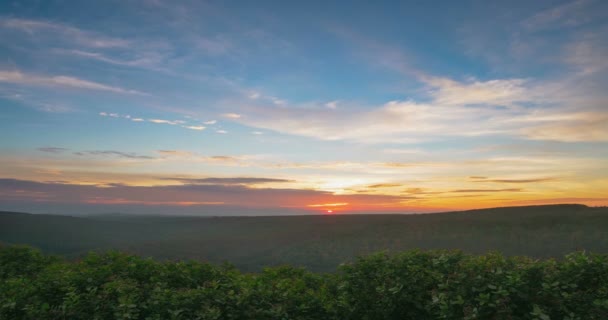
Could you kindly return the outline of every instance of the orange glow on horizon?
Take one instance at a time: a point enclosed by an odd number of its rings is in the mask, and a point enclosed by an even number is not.
[[[306,206],[311,208],[318,207],[338,207],[345,206],[349,205],[349,203],[343,202],[339,203],[333,203],[315,204],[310,204]]]

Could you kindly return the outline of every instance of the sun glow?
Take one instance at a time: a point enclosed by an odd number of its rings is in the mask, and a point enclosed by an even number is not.
[[[350,203],[343,202],[339,202],[341,203],[330,203],[318,204],[314,204],[306,205],[309,207],[336,207],[345,206],[349,204]]]

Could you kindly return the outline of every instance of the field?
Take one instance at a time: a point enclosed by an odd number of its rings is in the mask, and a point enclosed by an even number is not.
[[[578,205],[545,206],[515,207],[419,215],[330,215],[324,216],[202,217],[138,216],[114,215],[79,217],[52,215],[38,215],[4,212],[0,214],[0,242],[8,244],[26,244],[39,248],[46,253],[58,254],[70,258],[79,258],[91,250],[100,251],[114,249],[160,260],[179,260],[190,259],[215,263],[230,262],[243,271],[259,271],[262,267],[286,264],[305,267],[312,271],[334,271],[337,266],[358,256],[384,250],[391,252],[415,249],[458,249],[467,253],[480,254],[497,251],[507,256],[525,255],[536,258],[561,257],[570,252],[582,250],[595,253],[608,253],[608,208],[595,208]]]

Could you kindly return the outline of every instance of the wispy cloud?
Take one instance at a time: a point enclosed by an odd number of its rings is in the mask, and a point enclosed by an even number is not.
[[[220,116],[231,119],[236,119],[241,118],[241,115],[236,113],[225,113]]]
[[[554,29],[562,27],[573,27],[581,25],[600,18],[608,16],[602,8],[602,1],[592,0],[576,0],[561,4],[540,12],[522,22],[523,26],[528,29],[533,30]]]
[[[80,156],[90,155],[113,156],[122,158],[137,159],[155,159],[155,157],[143,155],[138,154],[112,150],[94,150],[90,151],[82,151],[76,152],[73,154]]]
[[[503,189],[463,189],[451,190],[448,192],[455,193],[488,193],[507,192],[520,192],[524,190],[520,188],[505,188]]]
[[[121,66],[147,68],[159,71],[165,71],[157,66],[163,63],[164,56],[158,53],[149,51],[137,52],[137,56],[135,58],[127,60],[123,60],[111,57],[101,52],[92,52],[73,49],[71,50],[55,50],[55,52],[59,54],[72,56],[82,58],[90,59],[110,64]]]
[[[271,178],[240,177],[230,178],[186,178],[177,177],[173,178],[161,178],[165,180],[169,180],[178,181],[187,184],[206,184],[229,185],[252,185],[268,183],[277,183],[292,182],[292,180]]]
[[[0,82],[3,82],[22,85],[58,87],[68,88],[89,90],[104,91],[122,94],[130,94],[143,95],[144,93],[138,91],[99,83],[73,77],[60,75],[61,76],[51,76],[23,73],[19,71],[0,71]]]
[[[48,21],[13,18],[0,18],[0,27],[21,31],[32,36],[51,36],[60,35],[64,40],[76,42],[87,47],[102,48],[128,47],[129,41],[122,39],[109,37],[86,31],[65,24]]]
[[[366,187],[372,189],[381,188],[387,188],[402,187],[402,185],[401,184],[387,183],[384,183],[380,184],[369,185]]]
[[[474,176],[470,176],[472,177],[468,177],[474,182],[484,182],[501,183],[512,184],[533,183],[546,182],[555,181],[558,179],[549,177],[545,178],[540,178],[518,179],[490,179],[486,177]]]
[[[41,147],[37,149],[37,150],[48,153],[61,153],[65,152],[69,150],[68,148],[54,147]]]

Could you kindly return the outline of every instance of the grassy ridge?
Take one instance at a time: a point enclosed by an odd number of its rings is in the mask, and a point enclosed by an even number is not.
[[[533,260],[526,258],[506,258],[497,254],[475,256],[454,252],[429,252],[411,251],[393,255],[377,254],[357,259],[354,263],[341,266],[336,272],[319,274],[288,266],[269,268],[259,273],[242,273],[233,267],[194,262],[161,262],[118,253],[90,254],[81,260],[70,262],[44,255],[28,247],[0,247],[0,319],[148,319],[325,319],[417,319],[586,319],[608,319],[608,255],[572,254],[561,260]]]
[[[206,218],[202,217],[118,216],[78,217],[0,213],[0,241],[13,244],[29,244],[40,248],[45,252],[59,254],[69,257],[79,257],[91,250],[115,249],[144,256],[170,260],[193,259],[217,263],[227,261],[246,271],[256,271],[265,266],[287,264],[306,267],[314,271],[332,271],[341,263],[357,256],[382,250],[397,251],[416,249],[459,249],[469,253],[481,254],[490,251],[498,251],[508,256],[522,255],[540,258],[560,257],[567,253],[579,250],[608,254],[608,208],[594,208],[578,205],[541,206],[501,208],[449,213],[420,215],[366,215],[238,217]]]

